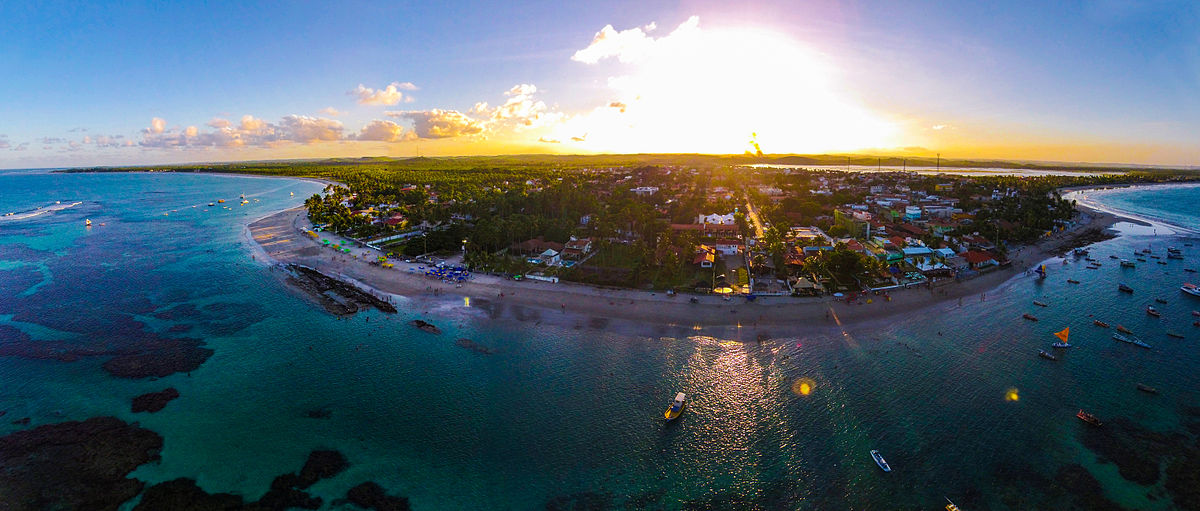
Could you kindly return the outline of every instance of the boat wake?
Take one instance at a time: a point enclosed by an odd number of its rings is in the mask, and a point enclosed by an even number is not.
[[[0,221],[10,222],[15,221],[24,220],[47,214],[72,208],[84,203],[80,202],[66,203],[57,202],[48,206],[44,206],[20,212],[10,212],[0,216]]]

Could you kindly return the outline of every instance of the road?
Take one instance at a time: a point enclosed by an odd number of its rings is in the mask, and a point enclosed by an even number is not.
[[[746,211],[747,209],[746,217],[755,231],[755,237],[760,240],[765,236],[765,230],[758,213],[751,203],[747,199],[746,206]]]

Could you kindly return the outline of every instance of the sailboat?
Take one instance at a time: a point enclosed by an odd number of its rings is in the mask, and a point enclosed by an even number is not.
[[[1054,334],[1061,342],[1052,343],[1052,347],[1057,348],[1068,348],[1072,346],[1068,343],[1069,332],[1069,326],[1063,330]]]
[[[1044,264],[1041,264],[1035,271],[1039,276],[1040,280],[1046,278],[1047,274],[1046,272],[1046,268]]]

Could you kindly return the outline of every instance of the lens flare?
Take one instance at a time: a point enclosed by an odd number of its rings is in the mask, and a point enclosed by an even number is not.
[[[1019,396],[1018,389],[1014,388],[1011,388],[1006,391],[1005,396],[1005,400],[1010,402],[1014,402],[1019,401]]]
[[[816,386],[816,382],[809,378],[801,378],[792,383],[792,392],[798,395],[805,396],[810,395]]]

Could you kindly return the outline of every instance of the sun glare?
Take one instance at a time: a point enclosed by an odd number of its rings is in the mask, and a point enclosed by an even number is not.
[[[756,29],[703,29],[694,23],[686,23],[674,32],[637,48],[636,54],[621,53],[621,63],[611,64],[628,73],[611,77],[607,83],[616,98],[605,106],[567,121],[558,132],[559,138],[581,149],[610,152],[673,152],[740,153],[753,149],[752,138],[767,153],[804,153],[844,151],[895,146],[896,125],[841,94],[836,73],[825,55],[816,54],[788,37]]]

